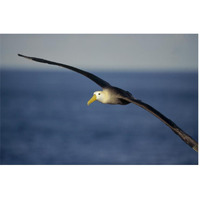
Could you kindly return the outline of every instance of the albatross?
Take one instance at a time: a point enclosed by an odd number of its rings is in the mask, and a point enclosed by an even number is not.
[[[92,97],[87,103],[87,105],[89,105],[95,101],[98,101],[104,104],[115,104],[126,105],[130,103],[136,104],[138,106],[146,110],[151,113],[159,119],[164,123],[187,144],[191,147],[197,152],[198,152],[198,144],[191,136],[186,133],[180,128],[171,120],[166,117],[157,110],[151,106],[137,99],[129,92],[114,86],[110,85],[109,83],[93,74],[83,70],[76,68],[72,66],[47,60],[40,58],[33,57],[27,56],[20,54],[17,55],[37,62],[60,66],[76,72],[81,74],[93,81],[102,88],[102,91],[96,91],[94,92]]]

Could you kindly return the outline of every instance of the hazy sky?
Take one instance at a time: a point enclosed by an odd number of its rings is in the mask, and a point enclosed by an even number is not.
[[[128,69],[141,70],[183,70],[197,70],[198,62],[198,34],[123,34],[76,34],[27,34],[5,34],[0,36],[0,52],[1,66],[6,68],[11,67],[17,67],[29,69],[35,68],[36,69],[56,69],[56,67],[29,61],[17,56],[18,53],[35,57],[43,58],[79,67],[85,69],[94,69],[124,70]]]

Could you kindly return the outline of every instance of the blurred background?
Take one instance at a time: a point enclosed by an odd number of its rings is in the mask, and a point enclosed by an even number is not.
[[[198,34],[190,34],[87,34],[1,34],[0,38],[1,80],[1,164],[133,164],[198,164],[198,154],[187,145],[164,124],[148,112],[132,104],[121,106],[104,105],[97,102],[88,107],[87,102],[91,97],[94,91],[100,90],[99,86],[83,76],[65,69],[31,61],[17,56],[18,53],[34,57],[38,57],[71,65],[91,72],[107,81],[113,85],[129,91],[137,98],[154,107],[173,121],[196,140],[198,140]]]

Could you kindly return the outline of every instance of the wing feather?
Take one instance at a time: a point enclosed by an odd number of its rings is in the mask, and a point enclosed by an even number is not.
[[[186,133],[180,128],[171,120],[166,117],[161,113],[151,106],[141,101],[136,99],[133,97],[120,97],[123,99],[129,102],[137,105],[141,107],[151,113],[163,122],[172,129],[172,131],[176,134],[187,144],[191,147],[197,152],[198,152],[198,144],[191,136]]]
[[[52,65],[55,65],[66,68],[81,74],[85,76],[91,80],[93,81],[100,86],[100,87],[105,88],[110,86],[110,84],[102,79],[93,74],[80,69],[74,67],[69,65],[64,64],[51,61],[40,58],[32,57],[19,54],[17,55],[20,56],[37,62],[44,63]]]

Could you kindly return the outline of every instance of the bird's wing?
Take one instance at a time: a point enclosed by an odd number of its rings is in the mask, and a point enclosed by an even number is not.
[[[39,58],[26,56],[24,55],[19,54],[17,55],[34,61],[53,65],[58,65],[58,66],[66,68],[81,74],[85,76],[90,79],[103,88],[111,86],[110,85],[110,84],[102,79],[96,76],[95,75],[80,69],[67,65],[64,64],[51,61]]]
[[[166,117],[158,111],[149,105],[141,101],[136,99],[133,97],[119,97],[129,102],[137,105],[141,107],[151,113],[158,118],[173,130],[173,132],[179,136],[182,140],[196,151],[198,152],[198,143],[190,136],[186,133],[180,128],[172,121]]]

